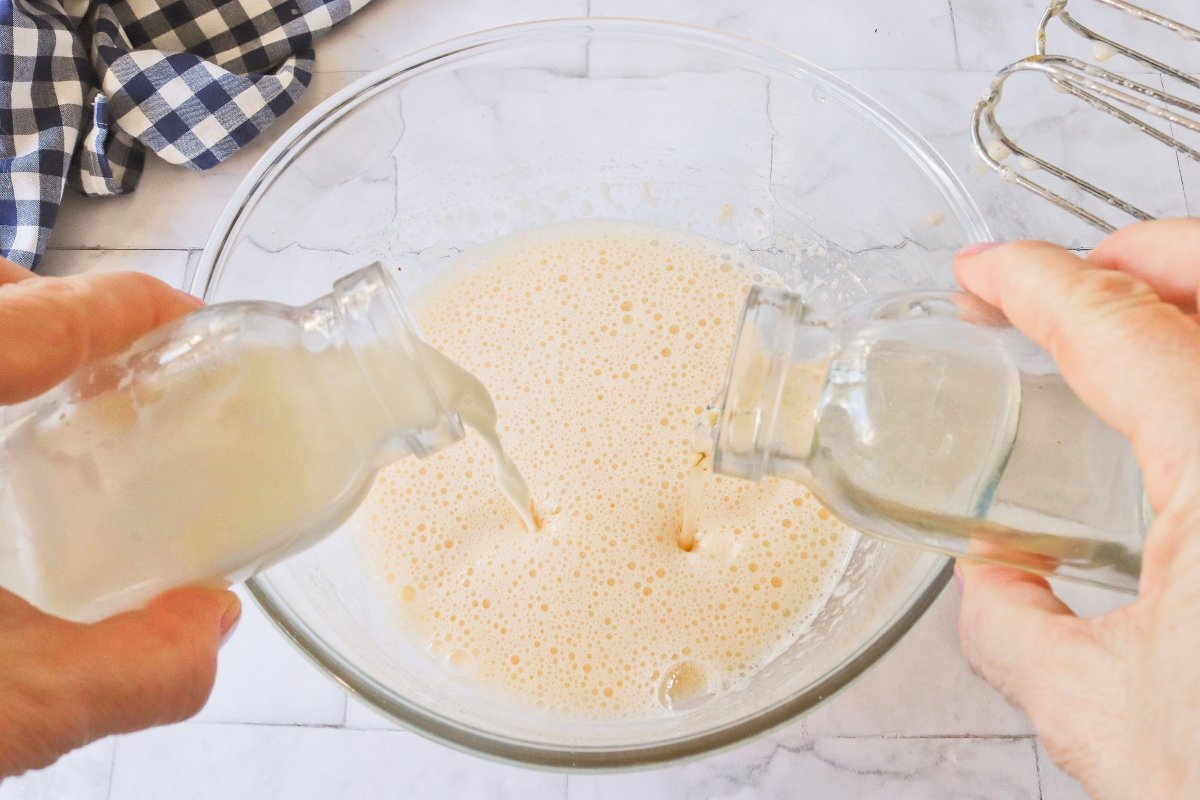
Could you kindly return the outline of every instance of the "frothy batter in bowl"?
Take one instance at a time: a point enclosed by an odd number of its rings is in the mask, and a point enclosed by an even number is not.
[[[699,703],[750,677],[794,639],[833,587],[855,537],[796,483],[772,480],[755,483],[705,476],[694,547],[687,552],[678,545],[685,480],[694,461],[690,435],[704,404],[721,385],[743,297],[752,282],[769,280],[705,239],[631,223],[588,222],[521,234],[464,254],[445,283],[418,300],[417,316],[429,342],[480,378],[493,395],[506,448],[530,486],[541,528],[529,532],[491,480],[491,455],[475,437],[421,461],[399,462],[382,472],[365,509],[371,523],[361,543],[364,557],[395,599],[399,622],[451,670],[533,707],[568,714],[644,716]]]

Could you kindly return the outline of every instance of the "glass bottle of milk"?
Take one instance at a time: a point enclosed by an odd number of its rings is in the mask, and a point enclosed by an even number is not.
[[[343,522],[360,503],[380,466],[406,455],[424,456],[463,438],[462,416],[495,444],[495,409],[482,385],[420,339],[391,280],[377,264],[340,279],[328,295],[300,308],[262,302],[223,303],[204,308],[146,335],[120,355],[87,365],[59,386],[34,400],[5,409],[0,437],[0,584],[47,612],[85,622],[138,605],[165,588],[196,582],[223,584],[239,581],[316,542]]]
[[[1140,473],[1128,442],[1100,420],[1071,392],[1050,357],[982,301],[962,292],[922,291],[875,297],[834,315],[805,306],[798,294],[756,286],[748,296],[724,391],[700,436],[700,447],[711,447],[714,472],[752,479],[772,474],[804,482],[829,509],[853,527],[885,539],[1135,592],[1147,519]]]

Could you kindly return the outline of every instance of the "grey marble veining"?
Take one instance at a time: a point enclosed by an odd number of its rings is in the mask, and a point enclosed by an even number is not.
[[[899,69],[956,69],[957,63],[949,4],[944,0],[908,0],[902,3],[861,0],[745,3],[722,0],[698,3],[687,0],[591,0],[590,11],[593,16],[626,16],[684,21],[747,36],[770,44],[831,69],[852,68]]]
[[[146,800],[153,797],[174,800],[209,800],[213,798],[287,798],[291,800],[328,800],[332,798],[478,798],[482,800],[534,797],[555,800],[565,797],[566,776],[515,768],[483,761],[401,731],[359,731],[336,728],[256,725],[185,724],[118,739],[109,800]]]
[[[209,701],[195,720],[206,723],[247,723],[281,725],[338,726],[346,720],[346,694],[331,680],[314,669],[305,660],[298,658],[295,648],[281,635],[242,587],[238,591],[243,603],[243,612],[237,631],[222,650],[220,667],[222,674]],[[227,680],[230,675],[238,675],[238,680]]]
[[[523,0],[519,2],[499,3],[492,0],[456,0],[452,3],[418,0],[414,2],[372,2],[345,24],[337,27],[319,45],[316,69],[321,72],[345,70],[370,70],[415,51],[456,36],[499,26],[541,19],[589,16],[589,0]]]
[[[1037,747],[1038,766],[1041,785],[1041,800],[1088,800],[1089,795],[1078,782],[1055,765],[1042,745],[1038,742]]]
[[[189,251],[181,249],[170,249],[146,251],[111,250],[66,250],[50,249],[39,266],[39,273],[45,275],[63,276],[88,273],[132,270],[152,275],[173,286],[182,286],[186,277],[189,259]]]
[[[1036,746],[1026,718],[970,673],[959,653],[954,623],[959,599],[949,587],[903,641],[864,676],[805,719],[729,751],[677,766],[625,775],[557,775],[498,765],[417,738],[352,700],[290,647],[257,610],[251,607],[224,655],[213,699],[195,722],[103,741],[67,757],[52,768],[0,784],[0,800],[144,800],[150,798],[346,797],[592,799],[609,798],[957,798],[1079,800],[1086,794]],[[44,266],[49,275],[131,267],[184,286],[215,220],[250,167],[300,115],[368,71],[442,39],[491,26],[544,17],[626,15],[672,19],[748,35],[833,69],[889,107],[937,148],[977,200],[997,238],[1046,238],[1079,248],[1095,244],[1097,232],[979,168],[967,138],[970,110],[998,68],[1029,53],[1042,0],[995,3],[941,0],[882,3],[875,0],[764,0],[750,4],[728,0],[526,0],[509,4],[477,0],[376,0],[318,45],[317,74],[300,108],[241,153],[207,174],[198,175],[151,159],[143,183],[132,196],[99,200],[68,196]],[[1032,90],[1029,102],[1003,108],[1002,118],[1019,137],[1081,172],[1140,198],[1158,214],[1200,213],[1200,164],[1178,159],[1120,129],[1100,134],[1082,109]],[[354,230],[372,214],[393,215],[383,190],[395,195],[387,174],[362,174],[346,185],[342,224],[298,243],[264,232],[251,243],[263,257],[286,260],[295,277],[296,302],[317,293],[304,277],[333,258],[359,265]],[[626,54],[598,52],[558,57],[528,81],[561,80],[575,69],[626,80],[633,66]],[[722,145],[743,147],[745,158],[772,170],[771,142],[745,138],[735,122],[714,134]],[[1095,615],[1128,600],[1074,586],[1063,590],[1073,608]],[[398,149],[398,140],[368,142],[411,159],[438,147],[438,138],[413,130]],[[503,147],[505,126],[515,124],[499,110],[477,132]],[[389,245],[397,255],[429,244],[414,224]],[[624,200],[617,194],[571,200],[594,214]],[[1200,53],[1167,41],[1165,51],[1200,70]],[[727,92],[763,92],[763,114],[769,113],[767,88],[740,84],[734,76]],[[1160,0],[1167,13],[1193,13],[1195,0]],[[647,74],[679,68],[651,55],[639,66]],[[453,89],[487,96],[486,77]],[[236,291],[253,296],[253,276]],[[1074,44],[1056,31],[1054,43]]]
[[[1072,215],[1009,183],[985,168],[975,154],[969,139],[970,111],[987,88],[991,73],[971,72],[924,73],[847,71],[841,74],[876,97],[931,141],[959,176],[975,198],[998,240],[1043,239],[1074,248],[1093,247],[1103,234]],[[1160,216],[1184,215],[1186,207],[1174,152],[1133,129],[1049,89],[1038,82],[1009,88],[998,116],[1013,139],[1050,160],[1143,206]],[[1041,172],[1024,172],[1033,179],[1044,180]],[[1084,204],[1091,209],[1101,205],[1093,201]]]
[[[86,198],[71,191],[66,192],[49,246],[55,249],[148,249],[194,249],[203,247],[220,212],[245,174],[197,174],[154,158],[147,158],[145,171],[137,191],[127,195],[103,198]]]
[[[1040,796],[1034,761],[1034,743],[1029,739],[953,739],[809,738],[791,729],[738,749],[684,766],[618,776],[570,776],[567,800],[607,800],[611,798],[643,797],[670,800],[756,798],[779,800],[808,797],[830,800],[949,798],[961,800],[1035,800]]]
[[[803,720],[808,734],[816,736],[1026,736],[1033,733],[1025,716],[970,672],[960,655],[956,638],[945,634],[956,627],[959,594],[949,585],[915,628],[905,638],[862,677]]]

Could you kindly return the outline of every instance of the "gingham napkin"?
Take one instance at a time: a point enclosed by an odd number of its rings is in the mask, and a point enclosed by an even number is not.
[[[0,0],[0,254],[31,268],[44,251],[66,183],[91,197],[131,192],[140,177],[146,147],[172,163],[203,171],[229,157],[295,104],[312,77],[314,38],[364,5],[368,0],[32,0]]]

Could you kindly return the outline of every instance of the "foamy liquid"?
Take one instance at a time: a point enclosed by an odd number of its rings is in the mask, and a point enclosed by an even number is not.
[[[693,549],[679,547],[684,479],[696,459],[690,436],[703,405],[720,387],[743,297],[756,275],[705,240],[641,225],[590,222],[520,235],[462,255],[456,276],[418,302],[417,315],[429,341],[489,387],[498,410],[499,434],[529,485],[542,521],[540,531],[525,531],[487,475],[490,453],[475,436],[422,462],[400,462],[381,472],[365,510],[371,522],[361,541],[365,561],[394,596],[400,623],[439,660],[469,680],[534,707],[567,714],[643,716],[701,701],[751,676],[792,642],[835,583],[855,537],[796,483],[772,480],[753,483],[712,476],[704,477]]]

